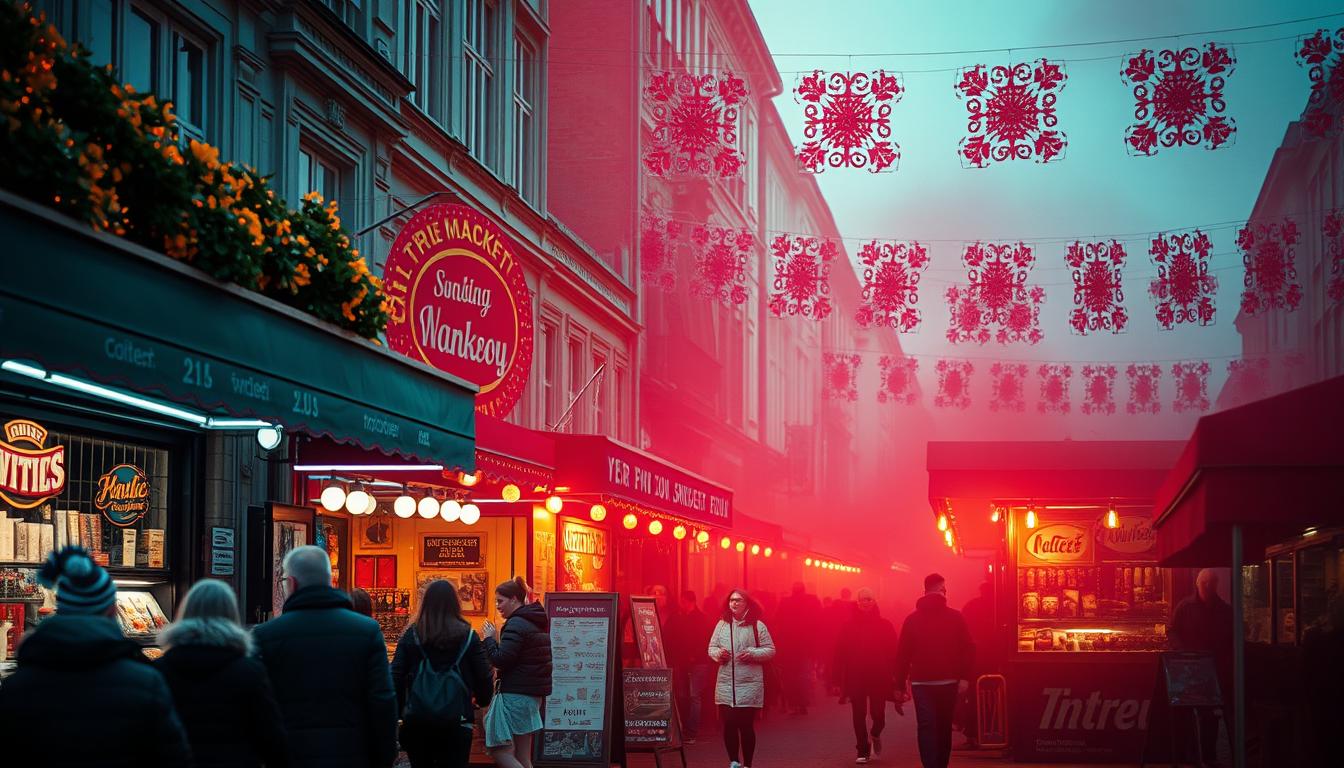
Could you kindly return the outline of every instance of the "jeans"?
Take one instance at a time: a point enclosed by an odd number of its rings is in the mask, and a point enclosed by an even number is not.
[[[885,714],[886,698],[885,694],[859,693],[850,697],[857,753],[861,757],[871,757],[870,733],[872,738],[879,738],[885,726]],[[867,722],[871,715],[872,725],[870,731]]]
[[[911,686],[917,719],[917,737],[922,767],[927,768],[947,768],[950,760],[952,741],[952,722],[958,695],[956,683],[933,685],[921,685],[915,684]]]
[[[406,753],[412,768],[464,768],[468,766],[473,736],[473,730],[458,726],[415,723],[420,727],[409,730],[403,725],[401,733],[401,745]]]
[[[713,670],[711,664],[705,663],[684,667],[679,667],[674,670],[674,687],[684,738],[695,739],[698,734],[706,691],[711,683]]]

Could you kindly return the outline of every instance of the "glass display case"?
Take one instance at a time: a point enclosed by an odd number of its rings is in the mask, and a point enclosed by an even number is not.
[[[1344,592],[1344,529],[1309,530],[1300,536],[1269,549],[1266,554],[1273,581],[1267,588],[1273,600],[1268,607],[1275,619],[1271,642],[1280,645],[1300,645],[1309,633],[1317,631],[1327,623],[1330,603]]]

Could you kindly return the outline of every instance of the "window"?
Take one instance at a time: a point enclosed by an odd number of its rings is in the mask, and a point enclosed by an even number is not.
[[[464,47],[465,51],[465,109],[464,142],[473,156],[485,166],[493,167],[493,147],[491,143],[493,124],[491,117],[494,109],[493,91],[495,80],[493,63],[496,8],[490,0],[467,0]]]
[[[554,427],[558,418],[556,387],[558,380],[558,363],[557,330],[554,324],[543,324],[542,337],[542,360],[543,402],[544,428],[549,429]]]
[[[592,361],[593,374],[597,375],[598,371],[602,371],[601,376],[595,381],[590,389],[593,414],[592,426],[595,434],[608,434],[609,430],[607,415],[606,401],[608,397],[608,385],[612,378],[609,371],[603,368],[606,363],[606,356],[601,353],[594,353]]]
[[[437,117],[438,98],[437,94],[439,66],[437,68],[440,19],[438,4],[433,0],[402,0],[403,21],[402,26],[402,71],[415,87],[410,97],[411,102],[428,115]]]
[[[360,12],[361,0],[324,0],[324,4],[329,8],[349,26],[358,28]]]
[[[125,55],[125,65],[121,68],[123,80],[141,93],[154,93],[159,91],[158,68],[158,55],[160,30],[157,22],[148,18],[139,10],[135,8],[128,16],[126,24]]]
[[[514,117],[514,147],[513,180],[519,194],[525,200],[536,203],[536,169],[539,164],[534,112],[536,105],[537,79],[537,57],[533,48],[526,40],[516,36],[514,40],[515,71],[513,97]]]
[[[114,35],[116,15],[116,6],[112,0],[89,0],[85,6],[77,7],[77,11],[87,11],[87,21],[79,26],[83,28],[85,45],[90,54],[90,60],[97,65],[102,66],[115,62],[115,40]]]
[[[325,202],[338,198],[340,187],[340,177],[339,170],[319,156],[301,147],[299,154],[297,174],[301,195],[314,191],[319,193]]]
[[[629,390],[629,375],[627,369],[623,366],[618,366],[615,374],[613,398],[615,425],[614,436],[628,442],[632,442],[628,426],[633,415],[633,399]]]
[[[574,432],[580,432],[584,431],[583,417],[584,409],[581,404],[575,402],[586,381],[587,374],[585,370],[584,347],[582,340],[578,338],[570,338],[568,345],[568,366],[569,386],[566,407],[572,407],[570,419],[565,431]]]
[[[172,71],[175,108],[184,136],[205,141],[206,108],[205,53],[203,48],[180,34],[173,33],[173,58]]]

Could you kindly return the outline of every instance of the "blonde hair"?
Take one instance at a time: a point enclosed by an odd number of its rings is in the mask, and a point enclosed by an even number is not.
[[[241,626],[241,616],[236,596],[230,586],[224,582],[214,579],[201,579],[190,589],[178,610],[177,620],[196,619],[206,620],[215,619],[222,619]]]

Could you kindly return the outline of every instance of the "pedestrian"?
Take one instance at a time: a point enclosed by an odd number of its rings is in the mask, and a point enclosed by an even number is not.
[[[377,621],[355,612],[349,596],[331,586],[330,559],[322,548],[310,545],[294,548],[282,561],[283,589],[286,596],[281,615],[255,628],[253,634],[261,659],[266,667],[289,735],[291,765],[303,768],[381,768],[392,765],[397,755],[396,734],[397,708],[383,635]]]
[[[725,744],[730,761],[730,768],[750,768],[756,747],[755,720],[765,702],[765,676],[764,665],[774,659],[776,650],[769,631],[760,617],[760,607],[745,590],[737,589],[729,592],[708,647],[709,659],[719,665],[715,690],[715,701],[718,706],[723,726]]]
[[[697,742],[703,706],[704,692],[709,683],[712,667],[703,653],[715,628],[698,605],[696,593],[688,590],[681,593],[678,612],[669,619],[667,628],[668,636],[667,642],[673,674],[675,691],[683,730],[683,742],[691,746]]]
[[[987,580],[980,585],[979,595],[971,599],[963,606],[962,613],[975,646],[975,660],[972,671],[971,686],[965,695],[959,697],[958,705],[960,722],[966,739],[957,749],[979,749],[978,716],[974,683],[982,675],[996,671],[996,662],[994,657],[995,647],[993,635],[994,613],[993,599],[994,585]]]
[[[425,589],[415,622],[408,626],[398,644],[390,667],[402,722],[398,739],[413,768],[465,768],[469,762],[475,716],[475,706],[489,706],[492,696],[493,680],[484,645],[462,615],[460,599],[456,588],[449,580],[433,580]]]
[[[855,612],[840,629],[832,668],[836,676],[834,681],[851,706],[857,754],[856,763],[865,764],[882,752],[881,735],[885,726],[885,706],[895,690],[896,658],[898,643],[895,627],[880,614],[873,592],[868,588],[859,589]]]
[[[351,602],[354,610],[358,613],[369,617],[373,617],[373,606],[372,599],[368,592],[361,588],[354,588],[350,593]]]
[[[1303,634],[1303,670],[1308,709],[1312,730],[1312,765],[1344,765],[1344,745],[1337,736],[1339,691],[1344,690],[1344,593],[1337,592],[1328,599],[1326,620],[1305,630]]]
[[[178,609],[177,620],[159,636],[165,653],[155,664],[170,688],[180,718],[184,726],[198,768],[270,768],[289,765],[283,720],[264,666],[254,657],[253,639],[242,626],[236,595],[227,583],[213,579],[202,579],[193,586]]]
[[[1215,570],[1206,568],[1199,572],[1196,579],[1196,593],[1181,601],[1175,609],[1167,634],[1170,647],[1177,651],[1206,653],[1213,656],[1222,692],[1231,692],[1232,645],[1233,635],[1231,606],[1218,595],[1219,576]],[[1219,731],[1219,715],[1214,709],[1200,708],[1195,711],[1199,720],[1200,748],[1205,765],[1216,765],[1217,746]],[[1231,724],[1227,723],[1230,743]]]
[[[897,704],[905,701],[905,685],[909,682],[916,710],[918,747],[923,768],[946,768],[950,761],[952,741],[952,721],[958,696],[969,690],[969,680],[974,660],[974,644],[961,613],[947,606],[945,579],[934,572],[924,579],[925,595],[916,602],[916,610],[904,621],[899,637],[896,667]]]
[[[790,595],[780,601],[774,623],[779,652],[778,662],[783,691],[783,700],[786,710],[792,714],[807,715],[814,674],[823,647],[833,647],[824,644],[827,632],[821,603],[815,595],[808,594],[802,581],[792,584]]]
[[[498,688],[484,719],[485,744],[496,764],[502,768],[532,768],[532,748],[534,735],[542,728],[541,701],[552,692],[552,656],[548,617],[543,605],[527,601],[531,590],[521,576],[497,585],[495,592],[495,606],[504,621],[502,631],[489,620],[484,625],[486,653],[498,676]]]
[[[823,680],[832,680],[836,678],[833,662],[833,655],[829,652],[840,640],[840,630],[852,617],[856,608],[856,603],[852,598],[852,591],[842,587],[839,598],[832,598],[824,608],[820,623],[825,628],[821,646],[825,651],[819,658]],[[848,698],[843,691],[839,691],[842,705],[847,702]]]
[[[124,636],[115,618],[117,590],[107,571],[95,563],[83,547],[67,546],[50,554],[38,572],[39,584],[56,591],[56,613],[42,620],[17,648],[17,670],[0,684],[0,740],[7,765],[138,767],[142,766],[173,767],[191,764],[190,748],[165,680],[143,655],[140,645]]]

